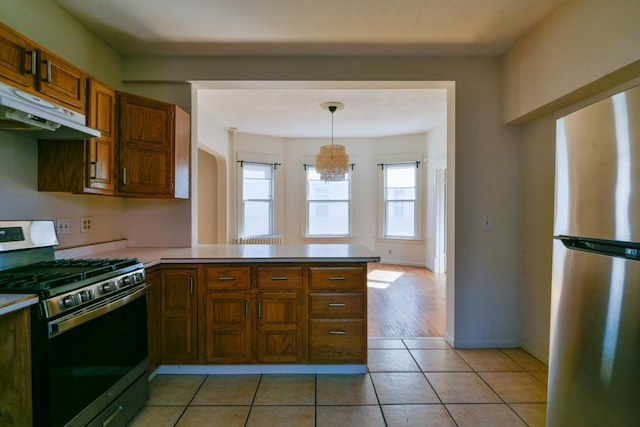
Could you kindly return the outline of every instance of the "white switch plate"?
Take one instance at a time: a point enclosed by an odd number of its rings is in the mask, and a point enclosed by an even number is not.
[[[68,218],[57,218],[56,221],[56,228],[57,234],[68,234],[70,231],[70,222]]]
[[[87,233],[92,231],[92,217],[81,217],[81,233]]]
[[[489,216],[483,216],[482,219],[482,230],[485,231],[491,231],[493,227],[492,220],[493,219]]]

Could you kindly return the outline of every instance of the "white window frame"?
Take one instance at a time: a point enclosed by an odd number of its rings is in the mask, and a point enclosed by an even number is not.
[[[421,155],[415,155],[408,158],[401,159],[395,158],[381,158],[378,166],[379,170],[379,181],[378,230],[378,238],[390,240],[406,240],[415,241],[422,240],[422,226],[423,220],[422,216],[423,208],[423,182],[422,165],[420,159]],[[414,236],[405,236],[389,235],[386,230],[387,218],[387,212],[386,183],[388,166],[394,167],[398,165],[405,165],[410,166],[415,169],[415,188],[414,211]]]
[[[346,201],[348,204],[349,215],[348,213],[348,230],[347,234],[339,234],[311,235],[309,232],[309,213],[310,215],[309,205],[311,201],[309,200],[308,169],[311,168],[315,170],[315,164],[304,164],[303,173],[304,190],[303,205],[303,228],[302,233],[305,238],[316,239],[332,239],[349,238],[354,237],[354,223],[355,213],[354,192],[355,184],[354,186],[355,175],[353,165],[350,165],[348,173],[349,191],[349,199],[340,201]]]
[[[277,198],[276,187],[276,179],[278,168],[276,162],[242,160],[238,162],[237,169],[237,190],[238,194],[237,203],[237,226],[238,230],[237,234],[237,238],[250,236],[245,231],[245,225],[244,223],[245,217],[244,183],[244,167],[248,164],[253,164],[267,166],[272,168],[271,187],[270,212],[270,217],[269,232],[264,234],[272,235],[277,234],[276,227],[276,216],[277,212],[276,205]]]

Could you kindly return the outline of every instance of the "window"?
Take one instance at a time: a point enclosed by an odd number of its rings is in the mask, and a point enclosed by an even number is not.
[[[274,202],[273,198],[274,188],[274,165],[257,163],[242,162],[241,172],[242,174],[242,186],[241,188],[242,196],[240,236],[268,235],[274,232]]]
[[[418,195],[418,163],[410,163],[382,164],[383,178],[383,236],[387,238],[418,239],[419,204]]]
[[[314,165],[306,165],[306,205],[307,217],[306,236],[311,237],[339,237],[351,235],[351,215],[352,211],[351,202],[351,171],[347,172],[345,181],[333,181],[325,182],[316,171]]]

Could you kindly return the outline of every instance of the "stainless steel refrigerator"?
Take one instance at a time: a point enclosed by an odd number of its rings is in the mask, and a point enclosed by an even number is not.
[[[640,86],[636,86],[559,119],[556,124],[556,184],[553,259],[547,425],[551,427],[582,426],[640,426]]]

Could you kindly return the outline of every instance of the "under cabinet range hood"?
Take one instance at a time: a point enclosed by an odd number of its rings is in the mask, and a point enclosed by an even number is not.
[[[0,130],[7,131],[14,131],[40,139],[47,140],[75,140],[99,137],[100,131],[85,126],[86,116],[55,104],[31,94],[0,82]]]

